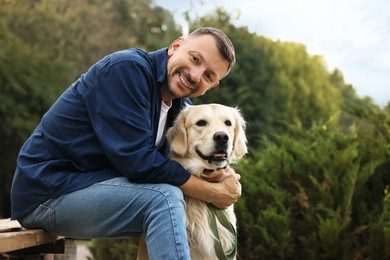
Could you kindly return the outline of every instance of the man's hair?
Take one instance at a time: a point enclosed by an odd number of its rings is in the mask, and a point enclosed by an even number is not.
[[[195,30],[187,36],[187,40],[189,38],[196,37],[204,35],[210,35],[214,37],[216,41],[217,47],[222,56],[226,59],[229,63],[228,69],[226,75],[228,74],[235,63],[236,61],[235,55],[235,51],[234,47],[232,43],[225,33],[221,30],[216,28],[210,27],[204,27]]]

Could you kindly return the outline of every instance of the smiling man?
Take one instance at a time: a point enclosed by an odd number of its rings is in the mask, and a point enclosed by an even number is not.
[[[234,203],[241,195],[240,177],[230,168],[213,173],[207,180],[200,179],[189,174],[180,164],[167,158],[168,149],[164,134],[184,106],[191,103],[188,98],[197,97],[216,87],[221,79],[228,74],[235,61],[234,47],[223,32],[214,28],[200,28],[187,37],[175,40],[170,46],[151,53],[135,48],[117,52],[107,56],[95,64],[63,93],[43,117],[38,126],[22,147],[19,154],[11,191],[12,209],[11,218],[16,219],[26,228],[42,228],[59,235],[82,238],[138,236],[145,232],[150,259],[189,259],[189,251],[186,236],[184,194],[210,202],[220,208],[225,208]]]
[[[228,60],[234,61],[234,52],[222,55],[218,48],[224,48],[224,43],[218,42],[214,35],[204,34],[199,35],[195,32],[186,39],[180,38],[173,42],[168,51],[169,58],[168,61],[168,82],[163,87],[161,91],[163,100],[166,102],[173,98],[190,97],[190,98],[202,95],[207,91],[219,85],[219,80],[223,78],[230,70],[233,63]]]

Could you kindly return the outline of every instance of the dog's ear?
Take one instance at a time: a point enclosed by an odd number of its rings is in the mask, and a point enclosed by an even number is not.
[[[239,109],[237,108],[232,108],[235,119],[237,123],[235,126],[235,130],[234,128],[235,134],[233,144],[234,145],[232,153],[232,158],[233,162],[237,161],[238,160],[242,157],[248,152],[247,145],[247,140],[245,132],[246,128],[246,123]]]
[[[175,121],[173,126],[172,127],[168,129],[167,134],[166,136],[171,148],[170,148],[172,152],[176,153],[179,156],[184,157],[187,152],[188,148],[187,133],[185,126],[185,120],[186,114],[188,114],[185,109],[178,115],[178,116]]]

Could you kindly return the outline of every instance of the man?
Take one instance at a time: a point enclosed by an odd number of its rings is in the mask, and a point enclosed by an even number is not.
[[[59,235],[83,238],[139,236],[146,231],[146,240],[150,259],[190,259],[186,235],[184,194],[210,202],[220,208],[225,208],[234,203],[241,195],[239,176],[231,169],[221,170],[212,174],[208,180],[202,180],[190,175],[180,164],[167,158],[168,148],[162,133],[170,126],[181,108],[190,102],[188,98],[197,97],[216,87],[221,79],[228,74],[235,61],[234,47],[223,32],[214,28],[200,28],[187,37],[175,40],[169,47],[149,53],[139,49],[129,49],[108,55],[94,65],[63,93],[44,116],[34,132],[22,147],[17,160],[17,166],[11,190],[12,211],[11,218],[16,219],[26,228],[43,228]]]

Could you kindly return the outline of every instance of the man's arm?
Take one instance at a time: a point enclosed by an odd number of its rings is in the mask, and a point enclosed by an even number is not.
[[[225,209],[236,202],[241,195],[241,185],[239,181],[240,175],[236,174],[232,168],[227,168],[225,169],[217,171],[224,176],[227,176],[220,181],[219,183],[211,182],[192,176],[190,178],[187,182],[180,186],[180,187],[184,194],[188,196],[206,201],[211,203],[218,208]]]

